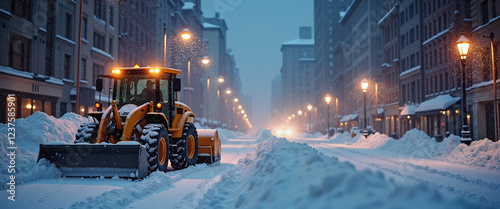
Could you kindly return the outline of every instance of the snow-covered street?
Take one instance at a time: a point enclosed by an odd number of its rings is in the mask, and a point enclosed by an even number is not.
[[[116,178],[79,178],[59,177],[59,171],[45,161],[36,164],[37,144],[53,141],[71,143],[74,139],[75,127],[86,120],[71,113],[59,119],[38,112],[32,116],[17,121],[18,129],[23,126],[32,130],[19,132],[17,139],[18,147],[15,202],[8,199],[7,184],[8,180],[7,169],[2,169],[0,204],[2,208],[218,208],[391,208],[500,208],[500,146],[488,140],[477,141],[468,147],[457,142],[458,138],[452,135],[439,144],[418,130],[409,131],[402,139],[395,140],[383,135],[375,134],[365,138],[359,135],[353,138],[348,134],[337,134],[329,139],[321,135],[308,135],[300,134],[287,139],[274,137],[269,130],[262,130],[253,136],[225,130],[219,130],[222,141],[222,163],[209,166],[204,164],[193,166],[183,170],[153,173],[145,179],[136,181]],[[5,151],[5,125],[0,123],[2,147]],[[0,156],[2,168],[7,168],[8,158],[4,155]]]

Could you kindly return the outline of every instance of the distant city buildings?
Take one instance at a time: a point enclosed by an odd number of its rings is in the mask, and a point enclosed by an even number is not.
[[[111,84],[105,80],[103,93],[99,94],[95,91],[95,81],[98,75],[105,73],[113,67],[128,67],[138,64],[142,66],[162,66],[164,61],[164,35],[166,34],[166,51],[165,62],[167,67],[176,68],[182,70],[183,89],[179,94],[179,101],[187,102],[187,91],[190,91],[190,106],[198,118],[209,118],[219,125],[229,122],[229,117],[216,118],[217,111],[222,111],[220,99],[217,103],[217,96],[222,97],[226,89],[231,89],[233,96],[242,95],[239,74],[233,55],[226,47],[226,26],[224,20],[219,17],[205,19],[202,14],[200,0],[174,0],[170,1],[152,0],[139,1],[123,0],[116,1],[94,0],[83,1],[81,54],[78,58],[78,46],[80,1],[51,1],[47,0],[33,1],[10,0],[0,2],[0,37],[2,49],[0,53],[0,100],[6,101],[8,95],[13,94],[16,98],[16,118],[24,118],[39,110],[60,118],[64,113],[78,111],[84,116],[93,109],[94,103],[100,99],[106,107],[112,98]],[[76,107],[77,64],[80,63],[80,94],[79,107]],[[1,102],[0,107],[0,122],[6,123],[6,102]],[[180,33],[187,28],[193,36],[190,40],[181,40]],[[203,65],[200,60],[206,56],[212,61],[209,65]],[[188,61],[190,61],[190,81],[187,89],[188,69]],[[222,76],[226,81],[219,86],[216,80]],[[207,85],[207,80],[210,76],[212,84]],[[249,110],[251,103],[245,103]],[[207,91],[210,96],[207,101]]]
[[[314,107],[317,124],[313,131],[326,132],[326,120],[329,113],[331,126],[341,127],[347,130],[354,126],[372,126],[378,131],[394,137],[400,137],[408,130],[417,128],[438,139],[450,134],[461,135],[462,127],[462,117],[466,118],[473,139],[494,138],[495,130],[492,66],[490,44],[491,40],[494,46],[497,73],[500,54],[497,48],[500,39],[492,39],[488,38],[491,32],[500,36],[500,4],[494,0],[453,1],[441,0],[379,0],[375,1],[361,0],[315,0],[315,40],[314,83],[315,95],[310,100]],[[289,74],[290,68],[284,68],[287,63],[283,52],[282,86],[283,108],[281,113],[284,117],[305,109],[307,105],[292,99],[303,97],[290,84],[298,85]],[[461,64],[456,43],[462,33],[472,42],[466,62],[465,86],[462,86]],[[364,77],[370,82],[367,92],[367,123],[364,125],[363,96],[360,83]],[[466,88],[467,100],[466,115],[461,109],[462,88]],[[327,94],[333,97],[330,108],[330,112],[326,114],[326,103],[324,99]],[[311,72],[303,68],[302,73]]]

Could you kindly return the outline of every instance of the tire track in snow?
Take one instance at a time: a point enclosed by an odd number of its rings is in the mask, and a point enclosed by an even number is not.
[[[120,189],[116,189],[103,193],[98,196],[88,198],[84,201],[74,203],[70,208],[123,208],[134,202],[142,199],[152,194],[166,190],[173,186],[175,182],[177,182],[189,175],[195,173],[202,172],[209,167],[205,164],[197,164],[199,165],[189,167],[182,170],[169,172],[165,173],[157,171],[152,173],[146,178],[137,182],[137,183],[131,186]]]
[[[500,201],[491,200],[481,195],[462,190],[452,185],[458,185],[455,183],[450,183],[446,185],[438,182],[447,182],[445,181],[430,181],[420,177],[416,171],[420,171],[433,176],[437,175],[440,177],[444,177],[452,180],[457,181],[461,184],[465,183],[471,186],[478,186],[488,190],[492,190],[493,194],[500,194],[500,184],[490,182],[486,182],[480,179],[472,179],[456,174],[451,173],[446,171],[442,171],[424,166],[417,165],[404,161],[403,162],[387,158],[369,154],[354,150],[348,149],[341,147],[336,147],[334,149],[312,145],[317,149],[322,152],[330,153],[344,157],[350,161],[354,161],[359,164],[366,165],[403,178],[412,180],[454,193],[474,201],[491,205],[496,207],[500,206]],[[342,151],[368,157],[372,159],[389,163],[402,169],[392,169],[385,165],[379,162],[368,162],[361,160],[358,158],[353,158],[345,154],[341,153]],[[405,168],[412,170],[413,168],[413,176],[411,171],[404,172],[398,171]],[[469,188],[466,185],[461,187]]]

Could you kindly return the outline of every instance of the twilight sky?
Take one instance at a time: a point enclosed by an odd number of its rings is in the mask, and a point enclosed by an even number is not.
[[[220,12],[222,17],[225,19],[228,26],[228,34],[227,47],[232,49],[235,57],[237,66],[240,68],[240,75],[242,82],[242,90],[244,94],[251,95],[253,100],[253,114],[249,116],[252,124],[256,129],[269,127],[271,96],[271,81],[279,72],[282,65],[282,55],[280,49],[282,43],[299,38],[299,26],[309,26],[313,27],[313,0],[202,0],[202,9],[205,17],[214,17],[216,12]]]

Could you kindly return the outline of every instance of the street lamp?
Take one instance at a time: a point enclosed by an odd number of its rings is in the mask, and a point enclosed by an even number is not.
[[[462,117],[463,123],[461,132],[462,136],[460,140],[461,142],[466,144],[469,145],[472,141],[470,137],[470,133],[467,121],[466,95],[465,80],[465,67],[466,59],[467,57],[470,44],[470,41],[464,36],[462,31],[462,34],[456,43],[458,48],[462,66]]]
[[[219,111],[220,107],[219,108],[220,94],[220,90],[218,85],[217,87],[217,119],[219,123],[221,123]],[[224,82],[224,78],[221,76],[219,76],[218,80],[219,84],[222,84]]]
[[[301,132],[302,130],[302,121],[301,117],[302,113],[302,110],[298,110],[298,112],[297,112],[299,116],[299,126]]]
[[[331,99],[331,97],[330,96],[326,96],[325,99],[325,100],[327,104],[327,138],[331,137],[330,136],[329,118],[329,106]]]
[[[309,119],[309,128],[308,132],[311,133],[312,126],[311,125],[311,115],[312,105],[309,104],[307,107],[308,111],[309,109],[309,115],[308,113]]]
[[[491,31],[489,36],[485,36],[483,35],[484,38],[489,38],[490,40],[490,48],[492,60],[492,68],[493,82],[493,86],[494,104],[495,126],[495,139],[492,141],[498,141],[498,125],[499,127],[498,120],[498,111],[497,98],[496,85],[496,81],[495,62],[494,45],[493,43],[494,33],[492,32]]]
[[[364,129],[363,134],[366,138],[368,135],[367,125],[366,110],[366,93],[368,86],[368,80],[366,78],[362,78],[364,79],[361,82],[361,86],[363,91],[364,99],[364,124],[365,128]]]
[[[191,34],[189,30],[186,28],[181,32],[181,37],[185,40],[187,40],[191,38]]]
[[[204,56],[202,59],[202,63],[204,64],[208,64],[210,61],[207,56]]]

